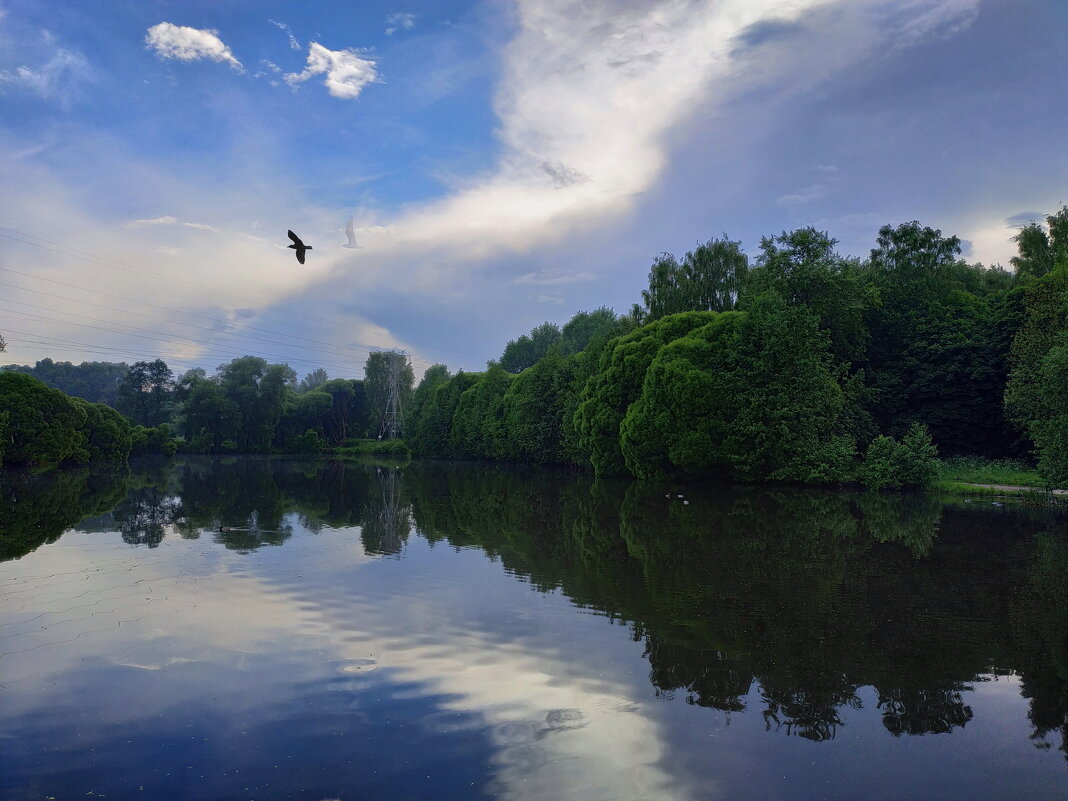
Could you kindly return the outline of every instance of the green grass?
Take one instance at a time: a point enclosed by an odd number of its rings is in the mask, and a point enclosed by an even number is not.
[[[939,461],[938,487],[943,488],[946,483],[997,484],[1033,487],[1044,490],[1046,483],[1033,467],[1016,460],[987,460],[976,457],[952,457]]]
[[[352,456],[357,455],[380,455],[384,454],[402,456],[410,456],[410,451],[404,440],[350,440],[348,444],[333,451],[340,455]]]
[[[951,481],[939,481],[933,486],[932,491],[944,496],[961,497],[978,500],[989,500],[1002,499],[1009,503],[1033,506],[1057,506],[1068,505],[1068,499],[1036,488],[1029,488],[1018,490],[1000,490]]]

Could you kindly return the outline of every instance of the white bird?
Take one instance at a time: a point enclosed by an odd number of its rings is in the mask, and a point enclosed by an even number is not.
[[[350,218],[347,223],[346,228],[346,233],[348,241],[341,246],[350,249],[357,249],[360,247],[356,240],[354,224],[353,218]]]

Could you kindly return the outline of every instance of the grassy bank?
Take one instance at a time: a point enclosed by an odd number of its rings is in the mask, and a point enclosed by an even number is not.
[[[938,484],[947,483],[992,484],[1031,487],[1045,490],[1046,484],[1034,468],[1018,460],[987,460],[976,457],[953,457],[939,461]]]
[[[335,449],[327,452],[348,456],[373,455],[389,455],[406,457],[410,456],[411,452],[404,440],[367,440],[350,440],[346,446]]]

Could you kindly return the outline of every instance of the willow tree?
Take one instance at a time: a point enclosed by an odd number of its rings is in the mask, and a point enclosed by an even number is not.
[[[582,392],[582,399],[574,416],[579,445],[597,474],[625,474],[626,467],[619,443],[620,427],[630,405],[640,396],[646,371],[662,346],[715,319],[715,312],[687,312],[667,316],[611,341],[602,353],[597,371],[592,374]]]
[[[650,322],[671,314],[688,311],[726,311],[735,308],[740,290],[748,270],[748,258],[741,249],[741,243],[730,240],[725,236],[721,239],[712,239],[688,252],[679,261],[671,253],[663,253],[654,262],[648,275],[648,289],[641,292],[644,306],[640,313],[641,322]]]

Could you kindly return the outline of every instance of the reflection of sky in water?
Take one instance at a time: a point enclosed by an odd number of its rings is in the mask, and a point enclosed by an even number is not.
[[[560,593],[538,593],[480,552],[411,537],[400,560],[365,555],[355,528],[306,532],[291,514],[294,535],[283,546],[238,555],[210,539],[184,540],[170,534],[154,550],[126,547],[114,533],[74,534],[0,567],[0,793],[5,798],[86,796],[177,798],[469,798],[487,795],[516,799],[865,798],[1001,798],[1006,787],[1029,798],[1064,797],[1064,760],[1030,746],[1025,702],[1012,678],[974,685],[967,698],[975,719],[951,736],[891,737],[883,726],[871,688],[861,688],[862,709],[842,712],[843,725],[831,743],[770,734],[759,711],[731,715],[658,697],[648,679],[649,666],[628,628],[571,605]],[[760,709],[758,684],[745,700],[748,710]]]

